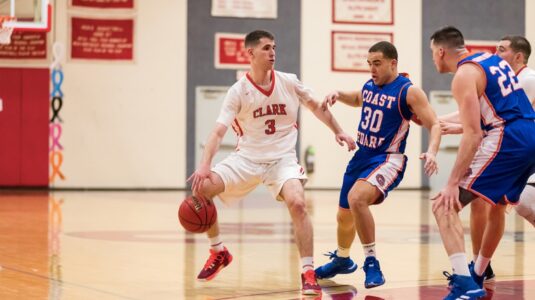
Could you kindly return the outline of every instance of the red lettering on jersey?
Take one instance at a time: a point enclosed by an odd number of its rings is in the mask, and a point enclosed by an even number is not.
[[[272,107],[272,111],[274,115],[278,115],[280,114],[279,111],[279,104],[274,104]]]
[[[266,112],[265,115],[273,115],[273,113],[271,108],[272,107],[268,105],[266,108]]]
[[[285,104],[272,104],[266,106],[265,109],[261,107],[253,111],[253,117],[255,118],[272,115],[285,115],[287,114],[285,110]]]
[[[281,115],[287,115],[286,111],[285,110],[286,104],[279,104],[280,114]]]

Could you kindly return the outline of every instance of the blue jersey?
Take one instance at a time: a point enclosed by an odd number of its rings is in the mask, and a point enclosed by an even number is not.
[[[357,144],[359,147],[359,151],[363,150],[367,152],[377,153],[404,153],[405,149],[406,140],[409,130],[410,119],[412,114],[407,104],[406,98],[408,86],[412,85],[411,80],[399,74],[393,82],[380,86],[375,85],[372,79],[366,82],[362,90],[362,96],[363,102],[361,118],[358,130],[357,139]]]
[[[476,53],[465,58],[458,62],[458,66],[468,63],[472,63],[480,67],[485,74],[486,78],[486,85],[484,93],[479,99],[481,112],[481,125],[483,129],[487,130],[505,125],[507,123],[519,119],[535,119],[535,112],[530,102],[522,88],[514,72],[507,62],[498,56],[487,53]]]

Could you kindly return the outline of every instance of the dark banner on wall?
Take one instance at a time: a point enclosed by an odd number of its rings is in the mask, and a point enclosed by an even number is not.
[[[72,6],[84,7],[91,8],[112,8],[129,9],[134,8],[134,0],[72,0]]]
[[[0,59],[46,59],[47,55],[47,37],[46,32],[14,32],[11,37],[11,44],[0,45]]]
[[[94,19],[73,17],[71,21],[72,30],[71,31],[71,58],[76,59],[92,59],[115,60],[133,60],[133,39],[134,23],[133,19]]]

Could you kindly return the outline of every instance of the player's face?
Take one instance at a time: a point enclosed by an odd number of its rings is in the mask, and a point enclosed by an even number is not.
[[[502,40],[497,44],[496,54],[506,61],[510,64],[512,64],[513,63],[515,54],[513,50],[510,46],[511,41],[506,40]]]
[[[256,46],[249,50],[251,57],[251,61],[252,63],[263,67],[267,69],[272,69],[275,63],[275,50],[276,48],[275,41],[268,38],[261,38],[259,42]]]
[[[430,46],[432,53],[432,58],[435,65],[436,69],[439,73],[446,73],[445,66],[443,58],[445,53],[443,48],[439,46],[434,44],[432,39]]]
[[[383,85],[389,82],[395,75],[395,67],[397,62],[395,59],[391,59],[385,58],[382,52],[369,52],[367,60],[368,64],[373,81],[375,85]]]

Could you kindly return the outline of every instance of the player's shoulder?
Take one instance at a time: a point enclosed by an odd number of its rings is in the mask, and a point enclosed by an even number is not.
[[[521,76],[526,78],[535,79],[535,70],[531,68],[527,67],[526,67],[518,74]]]
[[[282,72],[283,71],[274,70],[275,74],[275,76],[279,79],[286,81],[296,81],[298,78],[296,74],[292,73]]]
[[[227,94],[231,96],[238,96],[242,94],[247,92],[249,90],[249,86],[247,83],[247,79],[245,75],[244,76],[237,80],[228,90]]]

